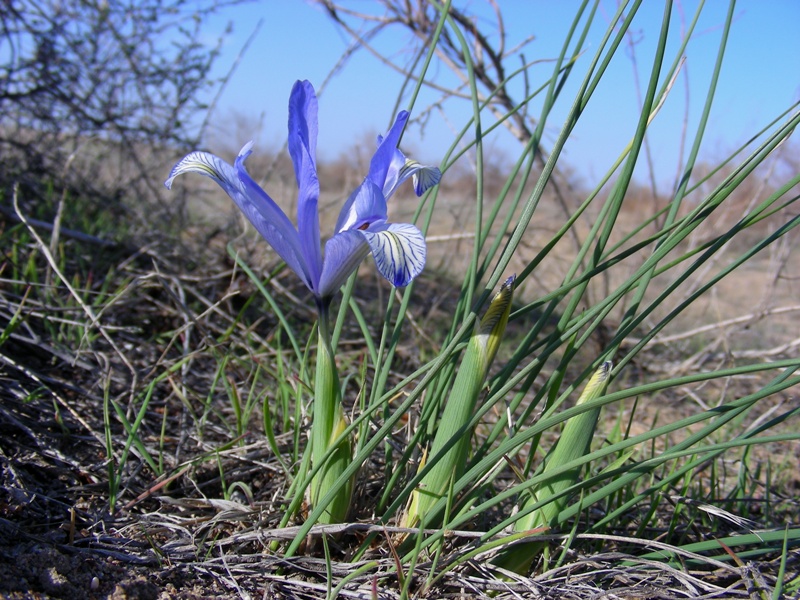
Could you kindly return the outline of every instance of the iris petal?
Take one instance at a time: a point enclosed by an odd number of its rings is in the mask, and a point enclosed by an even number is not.
[[[403,169],[404,173],[410,173],[413,178],[413,183],[416,195],[421,196],[426,191],[439,183],[441,176],[441,172],[439,168],[422,165],[416,161],[408,159]]]
[[[387,134],[380,142],[379,146],[371,160],[368,178],[381,189],[383,189],[387,178],[388,173],[394,159],[402,133],[409,116],[408,111],[401,111],[398,115],[393,126]]]
[[[432,187],[439,183],[441,176],[440,168],[423,165],[415,160],[406,158],[398,149],[397,151],[398,157],[395,158],[389,171],[384,188],[384,195],[388,199],[403,182],[412,177],[416,195],[420,196]]]
[[[250,154],[251,142],[243,147],[236,162],[237,169],[216,156],[206,152],[191,152],[174,166],[165,184],[169,189],[177,176],[186,173],[197,173],[211,178],[221,186],[256,229],[274,249],[292,270],[296,272],[311,290],[315,289],[315,283],[310,277],[302,251],[299,237],[291,222],[277,205],[249,176],[243,166],[243,161]]]
[[[370,250],[362,231],[356,230],[347,230],[334,235],[325,245],[325,255],[319,287],[319,296],[324,297],[332,295],[343,285],[345,281],[358,267]]]
[[[308,81],[299,81],[293,86],[289,103],[288,148],[293,161],[298,187],[298,230],[306,262],[315,281],[319,279],[322,261],[321,253],[318,208],[318,201],[320,189],[315,159],[318,125],[317,119],[318,109],[317,99],[313,88]]]
[[[201,174],[211,178],[215,181],[227,191],[229,187],[236,187],[236,176],[233,167],[220,158],[212,154],[205,152],[196,151],[189,154],[179,161],[172,169],[168,178],[165,182],[166,189],[171,189],[174,179],[179,175],[192,172]]]
[[[351,195],[343,206],[337,221],[336,232],[363,227],[377,221],[385,221],[387,217],[387,211],[386,200],[379,187],[367,177],[362,183]]]
[[[404,179],[400,179],[401,173],[406,163],[406,158],[402,151],[396,148],[394,153],[387,172],[383,187],[383,193],[387,200],[391,197],[396,189],[397,189]],[[383,140],[383,136],[378,136],[379,147]]]
[[[426,246],[424,237],[418,228],[410,224],[385,224],[374,225],[363,233],[371,249],[379,272],[396,287],[402,287],[407,285],[418,275],[422,272],[426,259]]]

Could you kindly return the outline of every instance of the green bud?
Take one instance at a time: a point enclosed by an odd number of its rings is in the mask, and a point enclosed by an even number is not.
[[[431,509],[448,491],[450,483],[462,475],[466,462],[472,431],[467,431],[467,427],[473,416],[475,405],[484,385],[486,377],[504,334],[511,309],[515,277],[511,276],[503,284],[492,300],[483,318],[477,323],[458,372],[448,400],[446,404],[431,448],[427,455],[429,462],[438,459],[436,463],[421,481],[417,489],[412,493],[404,520],[404,527],[412,527],[425,520],[425,526],[433,526],[432,519],[439,517],[430,514]],[[420,470],[426,465],[424,460],[420,465]]]

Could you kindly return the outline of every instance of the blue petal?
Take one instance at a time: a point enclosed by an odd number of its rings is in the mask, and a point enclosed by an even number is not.
[[[397,148],[404,128],[409,116],[408,111],[401,111],[398,115],[394,124],[390,130],[384,138],[380,140],[380,144],[371,161],[368,177],[378,188],[383,189],[387,179],[387,175],[394,159]]]
[[[424,237],[418,228],[410,224],[376,224],[363,233],[371,249],[379,272],[396,287],[402,287],[407,285],[422,272],[426,259],[426,245]]]
[[[320,189],[315,160],[318,126],[318,103],[313,87],[308,81],[299,81],[293,86],[289,101],[288,148],[293,161],[299,191],[298,200],[298,230],[306,262],[315,281],[319,278],[322,260],[321,256],[318,207],[318,201]]]
[[[319,296],[327,297],[338,291],[345,281],[356,269],[370,251],[370,247],[367,243],[363,232],[358,230],[349,230],[335,234],[325,245],[325,254],[319,288]]]
[[[387,217],[387,208],[385,199],[379,187],[374,184],[370,179],[365,179],[362,183],[351,195],[343,206],[338,218],[336,228],[337,233],[346,230],[364,228],[377,221],[385,221]]]
[[[192,172],[204,175],[213,179],[229,193],[231,193],[228,188],[237,186],[235,171],[230,165],[215,155],[205,152],[196,151],[187,155],[176,164],[171,171],[169,176],[165,183],[166,189],[171,189],[174,179],[179,175]]]
[[[383,191],[384,197],[388,200],[404,180],[399,178],[406,163],[406,156],[397,148],[395,148],[391,162],[387,171],[387,175],[383,187]],[[379,136],[379,146],[383,139],[382,136]]]
[[[406,172],[410,172],[413,178],[413,183],[416,195],[421,196],[429,189],[433,187],[439,183],[441,179],[441,172],[438,167],[434,167],[422,165],[416,161],[408,158],[404,170]]]
[[[169,189],[177,176],[186,173],[198,173],[214,180],[224,189],[257,230],[292,270],[296,272],[313,291],[316,283],[310,279],[300,246],[300,239],[292,224],[283,212],[265,192],[249,177],[241,164],[250,152],[252,143],[248,143],[241,151],[236,161],[237,168],[233,167],[215,155],[205,152],[191,152],[174,166],[165,184]]]
[[[425,166],[414,160],[406,158],[398,149],[399,156],[395,159],[389,172],[384,190],[384,195],[388,200],[391,196],[402,183],[410,177],[413,177],[413,182],[416,195],[420,196],[432,187],[439,183],[441,176],[439,168],[435,167]],[[402,159],[402,162],[395,172],[395,166],[398,162],[398,159]]]

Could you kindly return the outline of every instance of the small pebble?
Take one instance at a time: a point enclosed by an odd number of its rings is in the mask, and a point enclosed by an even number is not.
[[[96,591],[100,588],[100,583],[99,578],[95,576],[96,577],[93,577],[90,583],[90,588],[92,591]]]

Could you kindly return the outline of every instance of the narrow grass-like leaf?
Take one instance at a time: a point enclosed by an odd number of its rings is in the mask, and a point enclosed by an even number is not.
[[[301,352],[292,327],[289,323],[272,295],[267,290],[261,280],[245,262],[241,258],[231,243],[227,244],[227,251],[229,255],[236,263],[238,267],[244,271],[268,303],[271,309],[279,320],[295,352],[295,357],[302,363],[303,356]]]

